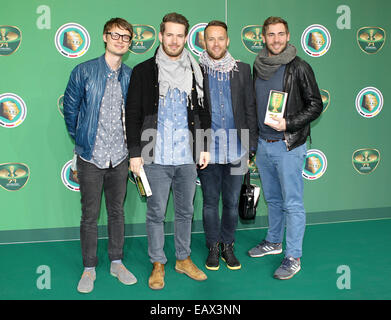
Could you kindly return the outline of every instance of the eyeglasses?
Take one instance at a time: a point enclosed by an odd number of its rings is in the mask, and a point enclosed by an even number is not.
[[[132,35],[123,34],[119,34],[115,32],[106,32],[106,34],[110,34],[110,35],[113,40],[117,40],[121,37],[122,37],[122,41],[125,42],[130,42],[132,38]]]

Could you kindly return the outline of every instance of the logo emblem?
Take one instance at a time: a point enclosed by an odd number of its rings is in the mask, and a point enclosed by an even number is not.
[[[65,24],[58,29],[55,35],[55,44],[58,51],[64,56],[68,58],[78,58],[84,55],[88,51],[90,44],[90,37],[88,31],[82,26],[78,24],[74,23]]]
[[[5,56],[10,55],[17,51],[20,45],[22,39],[22,35],[21,32],[16,26],[0,25],[0,56]]]
[[[207,23],[199,23],[192,27],[188,35],[187,42],[189,48],[192,53],[198,56],[202,55],[200,54],[206,49],[204,35],[204,30],[207,25]]]
[[[155,43],[156,41],[156,31],[154,27],[153,26],[136,24],[134,25],[133,26],[134,34],[132,42],[129,51],[135,54],[141,54],[145,53],[151,49]]]
[[[62,95],[58,98],[57,103],[57,107],[59,111],[62,116],[63,117],[64,117],[63,106],[64,95]]]
[[[69,190],[74,191],[80,191],[79,181],[78,180],[77,175],[77,171],[73,171],[72,168],[72,160],[69,160],[63,167],[61,173],[61,178],[63,183]]]
[[[252,160],[250,160],[248,165],[248,169],[250,173],[250,178],[253,179],[259,179],[259,173],[258,169],[256,165],[256,156],[254,156]]]
[[[248,25],[243,28],[241,32],[241,36],[242,42],[245,48],[252,53],[257,54],[264,46],[264,44],[261,37],[262,31],[262,26],[260,25]]]
[[[15,94],[11,93],[0,94],[0,126],[7,128],[17,127],[24,121],[26,117],[27,111],[26,105],[22,98]]]
[[[357,41],[359,46],[362,51],[368,54],[374,54],[381,50],[384,45],[386,37],[386,33],[384,29],[377,27],[362,27],[357,32]]]
[[[308,180],[315,180],[320,178],[325,172],[327,168],[327,159],[323,152],[319,150],[313,149],[307,150],[307,154],[304,166],[302,173],[303,177]]]
[[[15,191],[19,190],[24,187],[29,179],[30,171],[27,165],[20,163],[6,163],[4,164],[0,164],[0,186],[8,191]]]
[[[321,112],[325,112],[329,106],[330,102],[330,94],[327,90],[323,89],[320,89],[320,92],[323,105],[323,111]]]
[[[331,43],[331,37],[329,32],[324,26],[315,24],[306,28],[302,35],[301,40],[301,44],[304,51],[309,55],[313,57],[318,57],[322,56],[326,54],[330,47]]]
[[[366,148],[367,149],[360,149],[355,151],[352,156],[352,160],[353,166],[356,171],[361,174],[368,174],[374,171],[377,167],[380,161],[380,154],[379,150]]]
[[[383,106],[384,100],[381,91],[374,87],[367,87],[362,89],[356,97],[355,103],[357,112],[364,118],[370,118],[374,117],[379,114]]]

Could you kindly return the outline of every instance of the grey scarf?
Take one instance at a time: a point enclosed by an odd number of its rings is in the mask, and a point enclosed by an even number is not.
[[[196,86],[199,102],[202,106],[203,94],[203,78],[201,70],[197,62],[185,47],[179,59],[174,61],[170,59],[164,51],[161,44],[156,55],[156,61],[158,68],[159,95],[162,97],[166,97],[168,91],[177,88],[181,93],[185,92],[190,100],[191,99],[192,83],[193,79],[192,74],[192,69],[193,70],[196,82]]]
[[[297,51],[294,45],[288,44],[285,50],[278,55],[274,56],[268,56],[268,49],[265,47],[260,51],[256,57],[254,62],[254,66],[255,72],[257,77],[259,77],[264,80],[268,80],[277,70],[281,65],[285,65],[292,61],[296,57]]]

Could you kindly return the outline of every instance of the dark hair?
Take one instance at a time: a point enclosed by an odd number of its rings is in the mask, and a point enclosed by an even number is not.
[[[264,21],[262,29],[262,35],[265,36],[266,36],[266,31],[268,26],[274,24],[282,23],[285,27],[286,33],[289,34],[289,30],[287,21],[280,17],[275,17],[271,16]]]
[[[228,34],[228,28],[225,22],[224,22],[217,20],[213,20],[209,22],[207,26],[206,26],[204,30],[204,35],[208,27],[214,26],[223,27]]]
[[[163,34],[165,30],[165,23],[167,22],[171,22],[181,24],[185,26],[185,37],[188,33],[189,27],[189,23],[187,19],[187,18],[182,15],[175,12],[171,13],[169,13],[164,16],[160,25],[160,32]]]
[[[123,19],[116,17],[118,18],[113,18],[106,22],[104,26],[103,33],[104,34],[106,34],[110,29],[114,27],[118,27],[125,30],[129,31],[132,39],[133,37],[133,27],[130,23]]]

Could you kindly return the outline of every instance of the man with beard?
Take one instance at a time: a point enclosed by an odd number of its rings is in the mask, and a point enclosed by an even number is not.
[[[175,270],[180,273],[184,273],[193,279],[200,281],[207,279],[205,274],[197,268],[190,258],[191,227],[193,214],[193,200],[195,192],[197,171],[195,162],[199,164],[201,170],[207,166],[209,157],[203,135],[200,143],[196,144],[197,130],[206,130],[210,128],[210,116],[207,108],[203,104],[202,73],[198,64],[188,50],[184,48],[189,26],[187,19],[178,13],[170,13],[165,16],[160,26],[159,40],[160,44],[153,57],[136,66],[133,71],[132,78],[130,82],[126,110],[127,143],[130,155],[130,169],[139,176],[140,168],[143,166],[153,194],[147,198],[146,224],[148,239],[148,252],[153,268],[149,281],[149,287],[156,290],[164,288],[164,267],[167,261],[164,251],[164,224],[167,202],[172,188],[175,213],[175,241],[176,261]]]
[[[210,270],[218,270],[220,253],[230,270],[237,270],[242,267],[233,250],[238,219],[238,204],[240,191],[243,180],[243,175],[247,169],[247,161],[256,151],[258,137],[257,133],[256,108],[253,90],[250,65],[235,60],[228,51],[229,40],[227,30],[227,26],[224,22],[213,20],[207,25],[204,31],[206,49],[200,57],[200,63],[204,72],[204,86],[205,98],[210,106],[212,135],[211,144],[211,161],[207,168],[199,171],[203,196],[203,222],[207,245],[209,252],[205,267]],[[223,209],[221,219],[219,215],[219,208],[220,196],[222,196]]]
[[[320,116],[322,109],[322,102],[319,90],[312,68],[304,61],[296,56],[296,48],[289,43],[290,36],[287,22],[283,19],[278,17],[270,17],[263,23],[262,38],[265,46],[259,53],[254,62],[255,86],[258,116],[259,136],[256,163],[259,171],[265,198],[268,207],[269,229],[265,240],[248,252],[251,257],[260,257],[270,254],[278,254],[282,252],[282,244],[286,226],[286,247],[285,256],[280,267],[274,272],[274,277],[278,279],[290,279],[301,269],[302,246],[304,235],[306,218],[303,200],[303,187],[302,170],[306,155],[306,141],[310,133],[310,123]],[[275,124],[264,124],[270,89],[287,93],[287,101],[283,118],[275,118]]]

